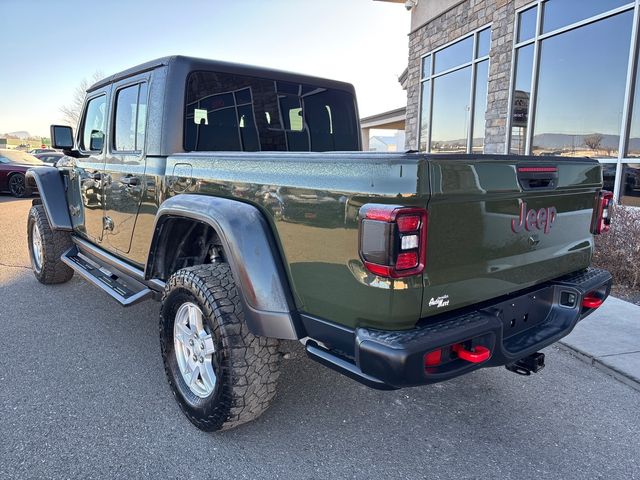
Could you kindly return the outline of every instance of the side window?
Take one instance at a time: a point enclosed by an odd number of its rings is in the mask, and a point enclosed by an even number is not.
[[[118,90],[116,98],[114,132],[114,142],[113,146],[115,151],[142,151],[144,144],[146,123],[147,107],[147,83],[141,83]]]
[[[104,140],[105,133],[106,107],[106,96],[103,95],[90,100],[87,106],[85,117],[83,123],[83,128],[81,142],[81,149],[85,151],[102,151],[102,147]]]

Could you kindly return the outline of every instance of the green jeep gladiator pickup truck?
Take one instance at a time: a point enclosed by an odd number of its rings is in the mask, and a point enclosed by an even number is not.
[[[31,169],[27,177],[42,195],[29,212],[28,241],[34,274],[44,285],[68,281],[76,272],[125,306],[148,299],[161,300],[160,343],[168,381],[183,412],[197,427],[208,431],[230,428],[260,416],[274,397],[278,373],[279,339],[301,340],[311,358],[366,385],[384,390],[440,382],[484,367],[505,366],[516,373],[531,374],[544,366],[542,349],[566,335],[609,296],[611,274],[590,267],[595,235],[609,230],[611,193],[602,191],[602,167],[592,159],[515,156],[362,152],[354,87],[341,82],[235,64],[177,56],[155,60],[108,77],[89,88],[76,136],[69,127],[52,126],[52,143],[68,155],[57,166]]]

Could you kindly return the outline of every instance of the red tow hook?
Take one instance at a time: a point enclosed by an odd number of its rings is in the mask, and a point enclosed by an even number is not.
[[[473,347],[473,350],[468,350],[464,348],[462,344],[454,344],[451,349],[457,354],[460,359],[473,363],[481,363],[489,359],[491,355],[491,351],[487,347],[479,346]]]
[[[593,294],[588,294],[583,297],[582,304],[583,307],[591,309],[600,307],[603,303],[602,299]]]

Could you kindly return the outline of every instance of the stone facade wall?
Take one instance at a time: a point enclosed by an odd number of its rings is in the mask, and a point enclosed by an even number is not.
[[[485,153],[505,153],[506,133],[506,124],[508,105],[515,10],[527,2],[520,0],[466,0],[409,34],[409,52],[407,93],[406,148],[416,150],[418,143],[419,101],[421,60],[422,56],[437,48],[486,25],[491,24],[492,29],[485,137]]]

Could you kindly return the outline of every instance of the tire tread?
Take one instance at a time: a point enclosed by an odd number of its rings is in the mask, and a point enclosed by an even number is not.
[[[210,264],[185,268],[180,270],[170,277],[166,285],[160,317],[161,345],[168,380],[181,408],[190,421],[199,428],[207,431],[231,429],[257,418],[268,408],[275,395],[279,370],[278,366],[280,358],[278,340],[252,335],[244,321],[241,299],[228,264]],[[219,326],[225,350],[226,364],[222,368],[223,389],[218,408],[213,409],[209,415],[204,417],[196,416],[179,398],[166,357],[168,350],[166,342],[170,340],[163,333],[163,314],[166,296],[175,289],[185,289],[193,294],[202,304],[204,315],[215,320]]]
[[[58,284],[67,282],[72,278],[74,273],[72,269],[62,262],[61,257],[73,244],[70,233],[65,231],[52,230],[46,215],[44,205],[32,205],[29,216],[27,235],[28,241],[31,242],[31,226],[32,222],[36,223],[39,229],[42,241],[43,255],[43,263],[40,273],[33,268],[34,274],[39,281],[44,284]],[[31,246],[29,248],[31,257]]]

